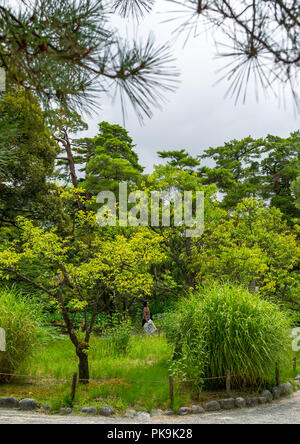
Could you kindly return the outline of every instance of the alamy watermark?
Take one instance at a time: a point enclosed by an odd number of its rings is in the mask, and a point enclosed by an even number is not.
[[[119,197],[118,202],[115,194],[111,191],[103,191],[97,195],[96,203],[103,204],[97,213],[97,221],[100,226],[116,226],[118,221],[119,225],[124,227],[128,226],[139,227],[137,226],[166,227],[184,227],[186,237],[198,237],[202,235],[204,230],[204,192],[200,191],[169,192],[165,191],[152,191],[149,196],[144,191],[135,191],[128,194],[128,184],[125,182],[119,184]]]
[[[0,328],[0,352],[5,352],[6,350],[6,337],[5,330],[2,328]]]
[[[300,351],[300,327],[296,328],[295,328],[292,330],[291,337],[295,339],[292,342],[292,347],[293,351],[298,352]]]
[[[6,88],[6,73],[4,69],[2,68],[0,68],[0,93],[1,93],[5,92]]]

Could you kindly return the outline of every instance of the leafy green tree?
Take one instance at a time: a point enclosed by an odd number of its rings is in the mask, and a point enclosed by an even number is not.
[[[215,183],[224,195],[223,202],[224,207],[228,209],[233,208],[244,198],[257,197],[280,209],[289,220],[300,217],[300,213],[295,207],[295,199],[291,190],[291,184],[299,174],[300,138],[300,133],[296,132],[286,139],[269,135],[264,139],[255,140],[249,137],[240,141],[234,140],[216,148],[208,148],[200,158],[205,159],[213,159],[216,164],[215,168],[202,167],[198,170],[204,184]]]
[[[56,177],[67,185],[71,182],[73,187],[77,190],[79,183],[78,172],[76,168],[76,161],[74,155],[74,142],[73,137],[77,132],[89,129],[87,123],[85,123],[77,112],[73,112],[62,108],[57,108],[47,112],[47,121],[54,138],[58,145],[59,151],[56,161],[56,167],[55,169]],[[80,211],[84,208],[79,194],[75,205]],[[64,209],[70,213],[74,215],[72,206]]]
[[[0,123],[0,182],[4,181],[6,176],[5,169],[9,162],[12,162],[15,157],[13,151],[8,148],[6,144],[8,139],[8,134],[10,138],[11,137],[13,128],[8,128],[5,124],[3,120]]]
[[[197,274],[196,281],[199,285],[207,285],[210,281],[225,280],[245,285],[250,288],[256,288],[263,296],[275,298],[279,302],[284,302],[292,309],[299,311],[300,307],[299,292],[300,285],[299,276],[300,247],[298,233],[290,228],[284,220],[279,210],[273,207],[265,207],[263,203],[254,198],[245,199],[233,210],[220,212],[218,219],[215,211],[215,219],[206,224],[205,230],[201,239],[196,240],[192,249],[192,257],[194,262],[191,266]]]
[[[58,169],[62,170],[58,175],[58,177],[68,184],[70,177],[72,185],[76,188],[78,187],[78,177],[73,151],[73,142],[72,135],[75,135],[77,132],[87,130],[88,126],[76,112],[67,111],[61,108],[58,108],[47,113],[47,122],[50,128],[54,138],[61,149],[57,157],[57,165]]]
[[[140,180],[143,169],[139,164],[137,155],[134,149],[133,141],[126,130],[118,125],[112,125],[106,122],[99,123],[99,133],[94,139],[88,138],[76,141],[74,148],[76,154],[76,163],[82,165],[81,171],[86,174],[80,185],[84,187],[89,193],[95,195],[104,190],[109,190],[118,194],[119,183],[125,181],[132,184],[136,184]]]
[[[298,312],[300,308],[299,293],[300,284],[299,277],[299,261],[300,257],[299,228],[296,224],[292,229],[284,219],[280,210],[274,207],[267,206],[263,201],[256,198],[241,199],[241,202],[227,210],[217,201],[217,187],[213,184],[204,186],[197,172],[190,170],[185,170],[168,165],[156,167],[154,173],[148,177],[145,186],[148,191],[157,190],[164,190],[168,192],[166,199],[175,191],[193,190],[204,191],[205,201],[205,216],[204,231],[201,237],[197,237],[190,239],[184,236],[184,227],[152,227],[162,238],[162,247],[167,254],[167,258],[156,273],[158,280],[158,288],[168,269],[173,282],[170,289],[171,294],[175,287],[178,293],[187,293],[192,289],[203,287],[216,280],[229,281],[244,285],[250,288],[255,288],[265,297],[271,297]]]
[[[15,217],[20,214],[29,215],[33,218],[53,219],[58,210],[56,202],[51,191],[52,187],[49,182],[53,172],[55,160],[58,152],[58,147],[44,121],[44,115],[37,101],[33,96],[29,96],[20,89],[6,94],[0,100],[0,126],[7,129],[0,137],[0,156],[5,161],[1,163],[0,184],[0,217],[2,222],[14,221]]]
[[[196,159],[191,156],[186,150],[182,149],[183,150],[165,151],[158,151],[158,154],[160,158],[165,159],[169,159],[168,162],[171,166],[178,167],[183,169],[185,168],[190,169],[200,165],[200,162]]]
[[[184,224],[180,226],[174,226],[174,206],[171,204],[171,227],[166,227],[160,226],[151,228],[162,237],[162,247],[168,256],[165,261],[155,273],[158,292],[163,291],[167,294],[172,295],[177,292],[178,295],[188,292],[191,288],[195,288],[197,284],[196,279],[197,272],[192,266],[193,255],[192,254],[192,247],[195,241],[186,236],[186,228]],[[144,189],[150,194],[153,191],[158,191],[166,193],[163,200],[164,204],[168,204],[176,192],[193,191],[204,191],[204,200],[206,223],[215,218],[215,211],[218,211],[218,204],[215,205],[217,189],[215,185],[204,186],[198,176],[196,172],[167,164],[156,166],[154,172],[148,176],[143,184]]]
[[[79,362],[79,377],[82,382],[87,382],[89,378],[88,352],[90,339],[97,315],[104,310],[114,299],[123,296],[130,298],[138,298],[150,294],[153,283],[153,278],[150,272],[152,264],[158,263],[164,258],[159,246],[160,238],[144,227],[127,236],[119,232],[117,228],[106,231],[98,226],[95,215],[91,210],[78,210],[74,229],[66,235],[57,232],[56,228],[48,230],[25,218],[17,218],[19,230],[14,242],[3,242],[0,246],[0,278],[5,279],[17,277],[50,297],[54,308],[62,314],[70,339],[74,346]],[[72,188],[61,190],[60,198],[76,202],[82,190]],[[84,323],[81,330],[76,331],[73,317],[77,313],[83,313]]]
[[[296,199],[295,203],[296,207],[300,210],[300,176],[293,182],[292,187],[292,191],[294,192]]]

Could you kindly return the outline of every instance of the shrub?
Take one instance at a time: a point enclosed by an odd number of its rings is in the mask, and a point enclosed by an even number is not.
[[[229,284],[221,285],[215,284],[206,289],[179,302],[177,310],[171,318],[166,329],[167,338],[175,347],[175,351],[171,370],[176,374],[188,379],[195,379],[197,386],[201,386],[204,378],[216,378],[226,376],[226,370],[230,369],[233,376],[233,386],[240,387],[250,385],[260,385],[273,381],[275,372],[275,364],[285,360],[290,348],[290,321],[287,317],[276,305],[263,300],[256,294],[252,294],[245,288]],[[218,383],[224,385],[224,379],[217,379]]]
[[[6,351],[1,358],[0,363],[0,373],[13,374],[30,358],[36,346],[40,329],[39,326],[39,317],[35,308],[29,298],[23,296],[15,289],[0,289],[0,327],[5,329],[6,335]],[[0,382],[7,382],[10,378],[0,374]]]

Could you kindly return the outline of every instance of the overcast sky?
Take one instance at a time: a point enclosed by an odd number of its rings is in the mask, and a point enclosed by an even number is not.
[[[158,163],[157,150],[180,149],[184,148],[194,155],[200,154],[203,150],[211,146],[219,146],[233,138],[240,139],[250,135],[257,138],[271,134],[287,137],[291,132],[300,128],[299,117],[295,115],[292,104],[289,100],[285,108],[279,105],[277,99],[270,97],[266,98],[262,94],[257,104],[253,86],[249,90],[248,98],[245,104],[239,102],[236,106],[234,98],[223,98],[229,84],[225,80],[215,86],[213,85],[220,75],[216,72],[226,61],[215,58],[216,52],[215,47],[210,38],[204,35],[190,40],[183,49],[183,39],[177,41],[174,45],[174,53],[177,59],[177,65],[181,72],[181,82],[176,93],[170,93],[167,97],[168,101],[162,111],[155,110],[152,120],[146,119],[142,127],[134,113],[130,112],[126,121],[126,127],[137,146],[137,150],[142,165],[146,166],[146,171],[151,171],[154,163]],[[149,30],[153,30],[159,43],[169,39],[175,23],[161,23],[166,17],[156,11],[140,23],[140,32],[146,36]],[[102,110],[91,119],[88,119],[89,128],[88,135],[93,136],[97,131],[97,123],[103,120],[124,125],[119,101],[112,105],[110,100],[106,99]],[[124,21],[118,21],[118,26],[122,32],[128,31],[129,24]]]
[[[216,86],[212,86],[218,78],[217,70],[227,62],[215,58],[216,50],[210,38],[203,36],[189,40],[188,44],[183,49],[183,39],[177,41],[174,45],[174,54],[177,59],[176,63],[181,72],[181,82],[176,93],[168,94],[166,103],[162,111],[154,109],[154,115],[151,120],[145,119],[144,126],[141,126],[134,112],[129,112],[126,122],[126,127],[137,146],[137,151],[142,165],[146,166],[146,171],[151,171],[154,163],[158,163],[157,150],[180,149],[184,148],[194,155],[200,154],[205,149],[211,146],[219,146],[233,138],[240,139],[250,135],[257,138],[272,134],[283,137],[300,128],[299,117],[295,115],[292,104],[288,102],[286,108],[279,106],[277,100],[271,97],[267,100],[262,94],[258,104],[255,100],[253,86],[249,91],[249,96],[246,104],[239,103],[235,107],[234,98],[223,98],[229,84],[224,80]],[[160,13],[164,7],[163,1],[158,1],[160,7],[140,23],[139,33],[145,36],[152,30],[159,42],[169,41],[175,23],[161,23],[169,16]],[[103,120],[123,125],[121,107],[118,101],[113,105],[109,99],[98,98],[102,106],[102,110],[87,120],[90,130],[82,135],[94,136],[97,132],[97,124]],[[117,19],[116,24],[123,35],[131,30],[131,24]]]

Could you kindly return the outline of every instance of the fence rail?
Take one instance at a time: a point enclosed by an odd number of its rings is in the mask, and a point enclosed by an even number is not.
[[[73,380],[73,375],[68,378],[60,378],[49,376],[28,375],[11,373],[1,373],[0,371],[0,376],[4,376],[21,378],[25,378],[39,380],[51,380],[61,382],[69,382]],[[147,382],[152,383],[159,383],[166,382],[166,380],[132,380],[120,378],[91,378],[87,379],[81,379],[82,381],[86,381],[102,383],[108,381],[120,381],[128,383],[134,383],[138,382],[147,383]],[[176,380],[176,383],[184,383],[198,381],[200,378],[202,381],[211,380],[226,379],[228,376],[228,372],[225,376],[220,376],[207,377],[188,379]],[[296,370],[297,362],[297,358],[293,358],[293,361],[288,361],[284,363],[276,364],[275,368],[279,365],[280,369],[289,367],[291,365],[293,366],[293,370]],[[230,376],[231,378],[241,376],[232,374]]]
[[[202,381],[225,380],[226,392],[230,395],[232,378],[240,376],[231,373],[229,368],[224,376],[217,376],[211,377],[176,380],[173,375],[169,375],[170,398],[172,408],[175,400],[174,389],[175,384],[182,384],[201,380]],[[74,401],[78,378],[78,374],[74,373],[70,378],[58,378],[50,376],[24,375],[25,374],[4,373],[0,373],[0,377],[21,378],[29,379],[37,381],[54,381],[58,383],[72,383],[71,390],[72,403]],[[91,378],[87,379],[80,379],[80,382],[91,382],[101,384],[108,382],[119,382],[131,384],[138,383],[146,384],[147,383],[167,383],[167,379],[163,380],[131,380],[120,378],[104,378],[100,379]],[[276,383],[280,385],[280,369],[292,366],[294,371],[297,369],[297,360],[296,356],[293,360],[285,363],[275,364],[275,373]]]

